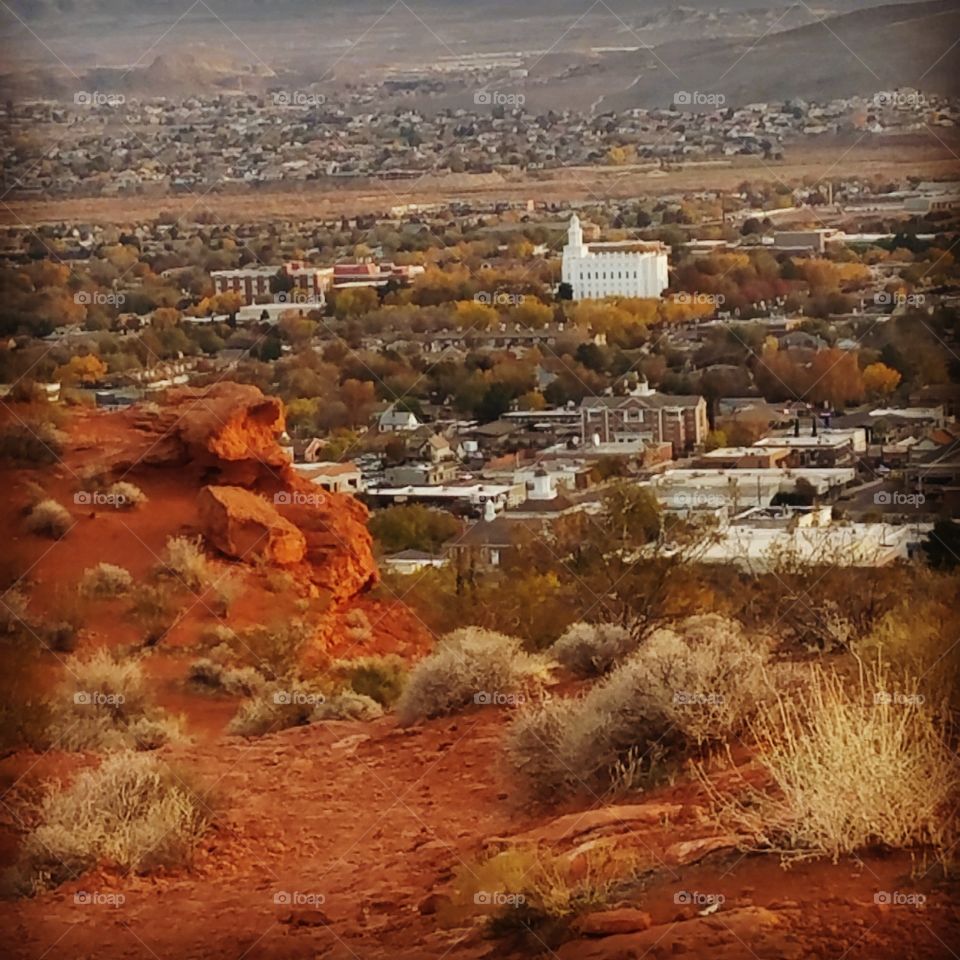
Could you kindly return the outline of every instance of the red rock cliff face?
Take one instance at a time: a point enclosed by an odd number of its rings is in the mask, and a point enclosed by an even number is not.
[[[229,558],[251,561],[256,558],[286,566],[294,566],[336,605],[348,603],[379,580],[367,524],[368,510],[351,496],[326,493],[298,476],[277,441],[284,428],[283,404],[252,386],[224,382],[205,388],[181,388],[168,391],[162,404],[155,408],[137,409],[116,416],[129,417],[135,440],[118,456],[119,466],[134,464],[176,467],[196,481],[198,489],[198,521],[208,543]]]

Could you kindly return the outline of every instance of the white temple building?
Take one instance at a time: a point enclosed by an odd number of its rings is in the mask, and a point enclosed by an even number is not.
[[[571,219],[568,232],[568,241],[563,251],[562,280],[572,287],[574,300],[599,299],[606,297],[659,298],[669,283],[668,272],[668,258],[669,248],[658,242],[641,242],[635,241],[585,244],[579,218],[575,213]]]

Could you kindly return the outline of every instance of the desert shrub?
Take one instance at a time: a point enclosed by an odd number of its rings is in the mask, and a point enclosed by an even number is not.
[[[66,439],[65,435],[52,424],[47,422],[9,424],[0,430],[0,458],[31,465],[43,465],[55,463],[61,459]]]
[[[300,654],[309,637],[308,631],[302,620],[284,621],[269,625],[258,625],[239,632],[233,632],[223,640],[239,661],[258,670],[269,679],[276,679],[289,675],[299,664]]]
[[[366,613],[358,608],[348,611],[344,619],[345,624],[344,631],[347,641],[352,644],[361,645],[368,642],[372,639],[372,627]]]
[[[261,691],[268,681],[252,667],[232,667],[211,658],[202,658],[193,662],[188,668],[187,681],[190,686],[200,691],[221,693],[231,695],[252,696]]]
[[[495,931],[506,932],[506,928],[535,928],[550,921],[571,919],[581,913],[602,908],[624,894],[630,885],[635,883],[641,864],[637,852],[613,842],[604,842],[575,857],[532,847],[512,847],[501,851],[481,862],[463,866],[456,870],[453,883],[452,907],[456,915],[476,914],[478,907],[490,916]]]
[[[228,726],[228,733],[246,736],[258,736],[292,727],[305,725],[313,721],[315,708],[326,703],[328,693],[319,687],[296,680],[271,682],[257,694],[244,702]]]
[[[133,581],[131,574],[124,567],[102,562],[95,566],[85,571],[78,585],[78,589],[81,594],[88,597],[105,598],[115,597],[125,593],[131,588]]]
[[[212,579],[211,565],[202,550],[202,540],[199,536],[195,538],[181,536],[168,538],[160,572],[177,579],[191,590],[198,591]]]
[[[47,742],[66,750],[97,750],[152,749],[181,737],[180,723],[155,706],[149,694],[140,663],[134,659],[122,660],[102,649],[87,658],[74,657],[66,662],[66,676],[50,703],[50,720],[46,735]]]
[[[721,741],[744,728],[766,691],[765,666],[768,658],[766,641],[747,639],[738,623],[713,615],[688,618],[671,628],[657,629],[623,665],[576,701],[553,700],[521,716],[508,733],[505,754],[531,794],[546,798],[582,788],[605,789],[613,782],[634,786],[645,785],[659,773],[659,768],[704,742]]]
[[[851,683],[834,670],[811,664],[806,684],[762,708],[751,728],[759,759],[771,782],[763,788],[745,781],[733,785],[734,793],[719,795],[701,769],[701,778],[712,794],[720,820],[752,838],[758,848],[779,851],[786,860],[820,856],[838,857],[873,847],[924,849],[946,859],[956,841],[955,806],[960,780],[957,758],[950,747],[944,709],[923,700],[909,674],[894,673],[880,661],[861,662],[857,678]]]
[[[156,584],[141,584],[133,591],[130,614],[141,623],[145,632],[144,641],[146,645],[152,646],[165,636],[176,621],[178,604],[169,584],[161,582]]]
[[[296,580],[289,572],[275,568],[267,568],[262,570],[261,576],[265,587],[269,592],[282,594],[293,590],[296,585]]]
[[[54,539],[61,539],[69,531],[73,524],[73,520],[68,510],[55,500],[47,499],[36,504],[28,514],[25,523],[27,531]]]
[[[369,697],[354,691],[345,691],[327,698],[324,702],[317,704],[311,716],[311,722],[320,722],[330,720],[360,720],[364,721],[376,719],[383,715],[383,708],[378,702]]]
[[[106,494],[117,509],[129,510],[148,502],[148,498],[139,487],[132,483],[123,481],[119,481],[110,485],[107,489]]]
[[[38,890],[75,878],[105,860],[127,871],[138,873],[184,864],[211,821],[211,797],[191,783],[189,777],[151,756],[122,753],[106,758],[99,767],[82,771],[68,788],[52,790],[42,802],[39,825],[26,838],[21,851],[20,872],[30,887]]]
[[[19,635],[29,630],[30,626],[28,611],[28,599],[22,590],[15,586],[0,594],[0,637]]]
[[[560,664],[579,677],[590,677],[604,674],[636,648],[637,642],[625,627],[610,623],[594,624],[579,622],[571,625],[548,651]]]
[[[354,692],[370,698],[385,707],[390,707],[398,700],[403,690],[407,674],[406,664],[399,656],[371,656],[343,662],[335,665],[334,670],[341,676]]]
[[[525,653],[518,639],[477,627],[467,627],[455,631],[442,638],[434,652],[419,662],[412,670],[397,705],[398,716],[403,724],[451,713],[473,703],[491,702],[498,697],[517,697],[539,688],[547,674],[547,664],[542,658]]]

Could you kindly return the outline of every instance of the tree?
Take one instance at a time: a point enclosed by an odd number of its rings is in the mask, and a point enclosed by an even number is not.
[[[107,367],[99,357],[92,355],[74,356],[65,364],[57,369],[56,377],[63,385],[92,384],[101,380],[106,373]]]
[[[952,571],[960,564],[960,523],[945,519],[936,521],[927,539],[923,542],[922,547],[928,562],[933,569]]]
[[[388,554],[410,549],[433,553],[437,553],[444,543],[458,535],[462,528],[461,522],[448,512],[413,504],[395,506],[373,512],[369,522],[370,530],[384,552]]]
[[[901,380],[901,375],[898,371],[880,362],[869,364],[863,371],[862,377],[864,389],[869,397],[875,399],[888,397],[895,391]]]

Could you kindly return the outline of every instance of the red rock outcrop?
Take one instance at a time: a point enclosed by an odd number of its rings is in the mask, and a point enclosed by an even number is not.
[[[297,527],[279,514],[274,506],[258,494],[237,486],[206,486],[199,492],[198,505],[201,526],[204,537],[221,552],[234,559],[251,561],[257,559],[284,566],[300,563],[306,555],[307,545],[305,537]]]

